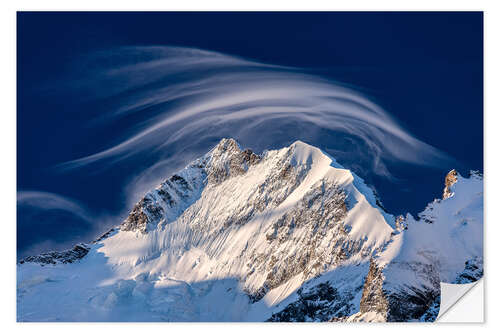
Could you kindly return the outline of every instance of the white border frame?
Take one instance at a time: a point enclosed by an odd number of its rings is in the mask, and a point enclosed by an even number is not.
[[[157,324],[31,324],[15,322],[15,260],[16,176],[16,62],[16,11],[38,10],[47,11],[53,10],[138,11],[169,11],[184,10],[189,11],[218,10],[285,11],[425,11],[429,10],[464,11],[485,11],[484,19],[485,35],[485,107],[484,111],[485,127],[485,234],[486,284],[489,295],[500,295],[498,283],[488,283],[488,281],[499,281],[496,277],[498,270],[492,260],[499,244],[497,240],[500,235],[500,220],[494,206],[496,201],[495,190],[500,188],[497,146],[499,130],[497,129],[500,109],[498,101],[499,91],[499,33],[500,17],[498,7],[499,1],[469,1],[457,0],[453,1],[433,0],[408,1],[386,0],[371,1],[367,0],[359,1],[352,0],[340,2],[312,0],[302,1],[290,0],[286,1],[258,0],[243,2],[224,0],[173,1],[147,0],[136,1],[124,0],[117,2],[101,0],[73,1],[53,0],[37,1],[33,0],[19,1],[4,0],[1,4],[0,32],[4,46],[1,53],[1,73],[2,103],[0,127],[2,159],[0,176],[2,187],[0,199],[2,211],[3,237],[1,244],[4,270],[1,279],[2,292],[1,311],[2,326],[6,331],[19,330],[62,332],[67,333],[68,329],[77,332],[92,330],[102,331],[116,328],[125,332],[135,332],[142,325],[148,330],[175,330],[232,331],[236,329],[245,331],[285,329],[289,331],[301,332],[309,329],[330,331],[334,329],[361,330],[390,330],[399,331],[403,328],[420,332],[423,329],[443,329],[445,325],[454,331],[475,331],[481,328],[490,328],[495,325],[496,305],[490,301],[495,301],[495,296],[486,297],[486,325],[428,324],[384,324],[380,325],[344,324],[338,326],[334,324],[299,325],[273,324]]]

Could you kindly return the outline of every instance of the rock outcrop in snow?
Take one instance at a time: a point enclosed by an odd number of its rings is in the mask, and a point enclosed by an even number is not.
[[[482,274],[482,176],[474,172],[469,179],[463,178],[455,171],[447,176],[443,199],[436,199],[415,220],[411,215],[395,218],[384,210],[376,194],[356,175],[316,148],[299,141],[287,147],[257,155],[248,149],[244,150],[232,139],[223,139],[216,147],[167,179],[138,202],[123,223],[90,244],[64,252],[27,258],[18,267],[18,321],[37,320],[234,321],[387,321],[432,320],[438,298],[440,281],[459,283],[479,278]],[[37,300],[48,293],[57,305],[40,308]]]
[[[63,264],[72,263],[81,259],[89,252],[90,248],[88,245],[81,243],[76,245],[71,249],[63,251],[53,251],[33,256],[29,256],[19,261],[19,263],[22,264],[30,262],[33,263],[37,263],[42,265],[53,264],[51,265],[59,264]]]
[[[457,175],[458,175],[457,171],[453,169],[446,175],[445,180],[445,186],[443,192],[443,199],[445,199],[449,198],[452,194],[451,188],[457,181],[458,180]]]

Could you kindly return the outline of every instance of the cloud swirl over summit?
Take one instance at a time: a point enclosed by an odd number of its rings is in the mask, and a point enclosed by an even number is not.
[[[89,126],[107,126],[124,119],[134,119],[133,125],[114,133],[113,141],[104,150],[61,164],[62,169],[71,169],[99,162],[108,165],[139,155],[155,156],[153,165],[145,174],[161,165],[181,167],[183,163],[206,151],[221,137],[233,137],[246,146],[258,150],[283,146],[299,139],[323,148],[341,160],[345,155],[350,160],[365,161],[369,169],[376,174],[390,176],[385,162],[400,162],[433,167],[451,159],[435,148],[419,140],[405,130],[385,111],[360,93],[338,83],[310,74],[304,69],[269,65],[214,52],[178,47],[126,47],[92,54],[79,61],[78,80],[70,81],[67,89],[78,98],[101,99],[106,107]],[[325,140],[326,133],[330,139]]]

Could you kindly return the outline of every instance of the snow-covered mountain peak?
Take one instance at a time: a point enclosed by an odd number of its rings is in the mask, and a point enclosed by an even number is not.
[[[290,156],[290,162],[293,166],[302,165],[309,165],[323,162],[330,163],[332,162],[330,157],[317,148],[302,141],[298,140],[290,145],[279,150],[279,151],[284,152],[284,156]],[[239,162],[239,154],[243,157],[248,156],[247,159],[252,156],[255,159],[266,158],[267,154],[259,155],[254,154],[251,149],[243,149],[239,143],[232,138],[223,138],[220,142],[205,155],[205,157],[217,163],[235,159]],[[273,155],[276,151],[271,151],[271,155]]]
[[[330,164],[331,162],[328,156],[324,154],[321,150],[313,146],[298,140],[293,143],[288,147],[292,152],[293,155],[292,162],[293,165],[310,165],[314,163],[320,164],[321,163],[326,163]]]
[[[224,138],[220,140],[220,142],[210,151],[218,150],[223,151],[232,150],[241,151],[242,149],[240,145],[235,139],[231,138]]]
[[[299,141],[281,149],[267,151],[260,155],[242,147],[233,139],[222,139],[214,148],[165,180],[145,195],[133,208],[123,223],[92,243],[64,252],[34,258],[19,265],[19,319],[24,320],[42,320],[57,310],[62,320],[101,320],[124,320],[123,313],[127,313],[126,320],[208,321],[271,320],[359,320],[369,318],[395,320],[419,318],[426,309],[411,292],[425,291],[424,302],[432,301],[440,293],[435,291],[441,274],[449,280],[464,266],[468,269],[463,279],[481,275],[476,270],[482,263],[477,238],[471,238],[482,219],[482,200],[482,178],[476,174],[468,179],[456,175],[457,180],[448,187],[453,194],[445,200],[434,201],[431,211],[440,212],[433,224],[416,221],[409,215],[397,220],[380,207],[374,192],[362,179],[316,147]],[[29,294],[48,292],[62,306],[40,308]],[[429,245],[429,234],[451,234],[448,245]],[[415,307],[403,315],[394,313],[392,309],[401,307],[401,298],[407,296]],[[448,266],[438,266],[456,247],[464,248]],[[468,224],[473,229],[468,235],[463,234]],[[410,285],[410,291],[397,289],[403,285]],[[76,284],[78,291],[68,292]],[[58,281],[56,288],[50,281]]]
[[[231,188],[231,193],[237,191],[230,200],[241,210],[241,205],[246,205],[244,209],[247,215],[236,218],[250,221],[259,212],[280,206],[283,211],[297,205],[306,194],[320,187],[324,189],[329,186],[337,188],[345,194],[346,206],[353,218],[346,218],[345,226],[355,238],[363,239],[368,247],[375,248],[381,245],[392,231],[395,217],[384,212],[376,203],[375,195],[362,179],[340,165],[334,159],[317,148],[298,140],[286,148],[269,151],[262,155],[257,155],[249,149],[244,149],[233,139],[223,139],[205,155],[172,176],[138,202],[122,225],[122,230],[127,231],[137,230],[144,232],[158,228],[174,221],[183,214],[186,209],[209,193]],[[249,203],[253,203],[254,207],[249,208]],[[218,201],[223,196],[217,195]],[[235,201],[235,197],[242,201]]]

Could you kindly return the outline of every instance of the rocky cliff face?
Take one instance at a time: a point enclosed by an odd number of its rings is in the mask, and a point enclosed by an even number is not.
[[[382,270],[373,259],[370,262],[369,270],[364,283],[362,297],[360,303],[360,313],[368,313],[372,312],[380,314],[384,318],[386,318],[389,310],[389,306],[388,301],[383,289],[384,276]]]
[[[449,198],[452,194],[451,188],[457,181],[458,180],[457,175],[458,174],[456,170],[452,169],[446,176],[445,179],[445,186],[443,192],[443,199],[445,199]]]
[[[439,306],[439,282],[443,280],[470,281],[482,276],[482,253],[474,240],[454,236],[482,227],[482,179],[476,174],[469,181],[453,171],[446,177],[443,199],[435,201],[427,207],[419,222],[409,216],[395,218],[384,210],[379,198],[361,179],[316,148],[300,142],[284,148],[259,155],[241,147],[233,139],[223,139],[216,147],[164,181],[140,200],[119,227],[114,228],[89,245],[79,245],[72,250],[26,258],[19,267],[18,315],[20,320],[42,319],[58,310],[63,319],[83,320],[90,314],[120,321],[121,312],[135,309],[130,320],[174,320],[329,321],[392,321],[433,320],[433,314]],[[52,271],[28,264],[48,264],[73,263],[57,271],[59,281],[67,288],[79,282],[80,293],[72,299],[56,290],[51,292],[59,302],[72,302],[79,310],[73,308],[34,309],[33,297],[53,289],[49,283],[32,283],[38,274],[52,274]],[[443,264],[443,258],[458,246],[466,248],[451,265]],[[449,247],[422,244],[420,237],[423,233],[431,241],[445,242]],[[473,193],[461,193],[465,185]]]

